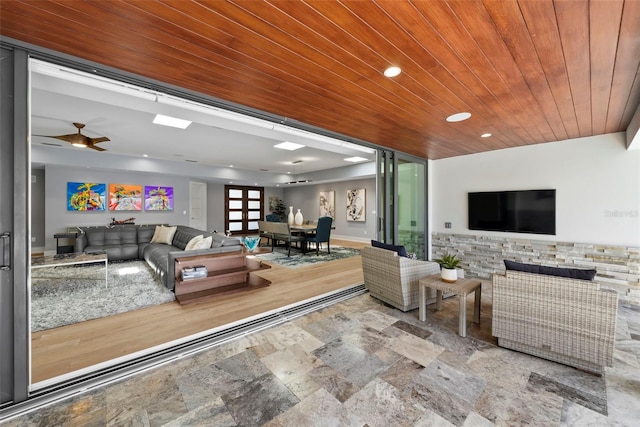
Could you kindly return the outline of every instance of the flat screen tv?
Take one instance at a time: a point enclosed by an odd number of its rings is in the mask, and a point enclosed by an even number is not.
[[[468,226],[470,230],[498,231],[523,233],[555,235],[556,230],[556,190],[526,190],[518,191],[468,192]]]

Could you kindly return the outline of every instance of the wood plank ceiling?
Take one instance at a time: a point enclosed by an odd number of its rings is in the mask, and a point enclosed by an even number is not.
[[[432,159],[626,130],[640,100],[640,0],[589,1],[511,0],[497,1],[218,1],[75,1],[1,0],[0,5],[0,35],[106,65],[377,144]],[[473,114],[469,121],[446,123],[447,115],[465,111]],[[392,64],[402,68],[402,74],[394,78],[383,77],[383,70]],[[490,138],[480,138],[482,133],[492,133]]]

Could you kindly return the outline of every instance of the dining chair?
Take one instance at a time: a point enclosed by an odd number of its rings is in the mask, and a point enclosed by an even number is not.
[[[327,250],[330,255],[330,236],[332,223],[333,219],[327,216],[328,217],[322,217],[318,219],[316,231],[314,235],[306,237],[306,242],[314,242],[316,246],[316,255],[319,255],[319,251],[320,243],[325,242],[327,243]]]

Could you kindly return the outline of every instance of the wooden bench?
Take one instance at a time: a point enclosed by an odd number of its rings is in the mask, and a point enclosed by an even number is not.
[[[292,234],[290,226],[288,223],[280,222],[258,221],[259,231],[259,236],[271,239],[272,245],[272,252],[278,240],[284,242],[288,245],[288,256],[290,256],[291,247],[292,243],[297,242],[301,243],[301,248],[304,254],[305,242],[305,237],[302,235]]]

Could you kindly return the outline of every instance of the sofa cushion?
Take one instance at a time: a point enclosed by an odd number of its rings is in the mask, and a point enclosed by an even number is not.
[[[166,227],[161,225],[156,227],[154,234],[151,240],[151,243],[160,243],[164,244],[171,245],[175,234],[177,229],[176,225],[175,227]]]
[[[198,235],[194,237],[187,243],[187,244],[184,250],[187,251],[198,249],[200,248],[200,245],[203,239],[203,235]]]
[[[179,225],[174,236],[171,244],[181,250],[185,250],[189,242],[195,237],[199,235],[205,236],[206,234],[208,237],[209,234],[200,230],[187,226]]]
[[[137,241],[139,244],[142,243],[150,243],[153,236],[154,236],[155,232],[156,226],[152,226],[142,225],[137,227]]]
[[[594,280],[596,273],[596,269],[581,269],[558,267],[553,267],[531,264],[521,263],[509,260],[504,260],[504,263],[507,270],[517,271],[531,273],[542,274],[561,277],[584,280]]]
[[[241,239],[236,237],[226,236],[215,232],[212,236],[212,242],[211,247],[215,248],[216,247],[231,246],[235,246],[242,245]]]
[[[137,231],[135,226],[116,226],[112,228],[108,228],[104,230],[104,245],[137,245]]]
[[[405,247],[402,245],[395,245],[389,244],[374,240],[371,240],[371,246],[376,247],[397,252],[398,256],[407,257],[407,253]]]

